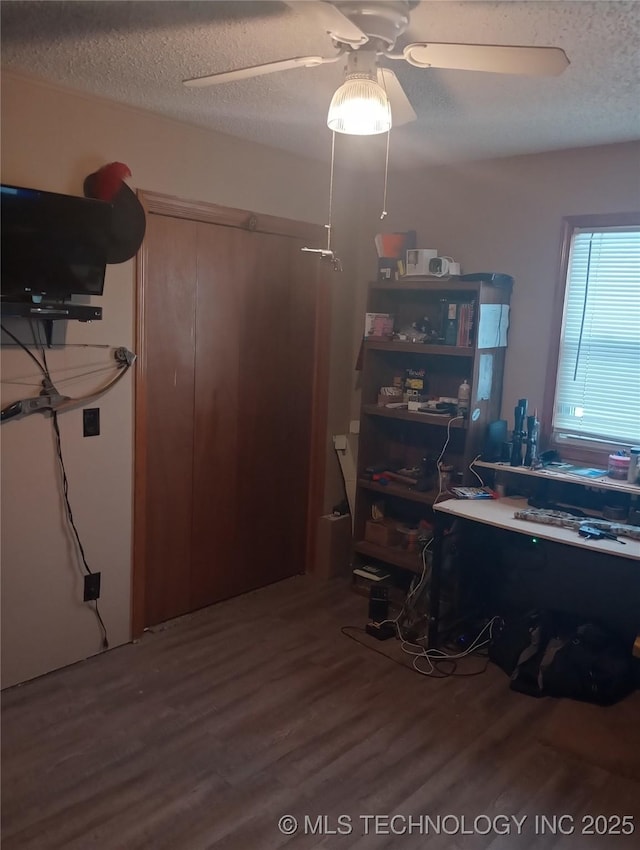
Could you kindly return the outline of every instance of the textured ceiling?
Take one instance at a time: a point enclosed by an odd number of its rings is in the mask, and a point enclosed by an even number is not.
[[[243,0],[202,2],[25,2],[6,0],[0,5],[3,67],[245,139],[326,160],[331,142],[325,118],[331,95],[342,79],[342,63],[307,69],[298,69],[202,89],[188,90],[180,80],[260,62],[310,54],[331,55],[334,51],[311,4]],[[392,130],[393,164],[413,166],[420,162],[467,160],[640,139],[640,2],[561,2],[466,2],[423,0],[412,11],[410,27],[397,45],[419,40],[563,47],[572,63],[561,77],[536,78],[414,68],[401,61],[392,64],[418,115],[418,122]]]

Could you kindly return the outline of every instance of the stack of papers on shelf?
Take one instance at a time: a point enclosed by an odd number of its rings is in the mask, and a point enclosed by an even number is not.
[[[366,564],[353,570],[353,575],[362,577],[375,582],[381,581],[389,577],[390,573],[380,567]]]
[[[568,470],[571,474],[589,478],[597,478],[607,476],[607,470],[603,469],[595,468],[572,467]]]

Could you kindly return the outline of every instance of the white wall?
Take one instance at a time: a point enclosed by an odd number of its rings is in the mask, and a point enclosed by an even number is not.
[[[2,91],[2,182],[81,196],[84,177],[109,161],[122,161],[132,169],[131,187],[316,223],[325,223],[328,188],[328,169],[291,155],[5,73]],[[82,602],[82,578],[64,520],[51,420],[36,415],[2,425],[2,633],[3,687],[92,655],[100,649],[100,635],[91,608]],[[102,573],[101,611],[113,647],[129,640],[131,582],[133,391],[130,375],[93,406],[101,407],[101,436],[83,439],[81,410],[61,414],[60,424],[72,506],[91,569]],[[94,302],[103,306],[104,320],[90,325],[68,322],[66,342],[134,346],[134,261],[108,268],[104,296]],[[350,388],[343,366],[351,351],[349,335],[332,334],[329,433],[345,430]],[[37,370],[22,351],[4,346],[2,352],[3,404],[37,393]],[[337,329],[353,311],[350,303],[354,271],[349,252],[348,215],[336,216],[336,243],[341,246],[346,266],[344,275],[332,277],[333,309]],[[68,365],[108,363],[108,350],[78,347],[49,352],[49,366],[55,374]],[[342,497],[339,473],[327,436],[327,505]],[[351,190],[346,172],[336,189],[336,203],[344,212]],[[76,396],[98,385],[106,376],[98,375],[67,388]],[[11,328],[29,334],[22,319],[11,323]],[[17,380],[31,382],[26,386],[6,382]]]

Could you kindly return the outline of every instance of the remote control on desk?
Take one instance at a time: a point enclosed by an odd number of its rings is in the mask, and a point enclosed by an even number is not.
[[[497,498],[497,494],[488,487],[481,488],[469,487],[455,487],[450,491],[459,499],[492,499]]]

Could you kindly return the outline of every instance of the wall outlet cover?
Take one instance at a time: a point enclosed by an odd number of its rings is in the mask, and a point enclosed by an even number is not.
[[[83,411],[83,436],[85,437],[96,436],[100,434],[100,408],[85,408]]]

